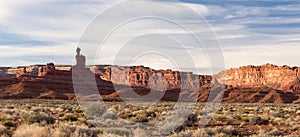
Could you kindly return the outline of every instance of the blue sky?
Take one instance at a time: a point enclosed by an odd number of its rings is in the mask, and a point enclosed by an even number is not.
[[[228,68],[251,64],[256,65],[271,63],[281,65],[300,66],[298,59],[300,55],[297,51],[300,51],[300,1],[293,0],[291,1],[268,0],[264,1],[250,1],[242,0],[214,1],[206,0],[202,1],[194,0],[181,0],[182,4],[189,6],[201,14],[204,18],[211,26],[219,40],[223,48],[225,64],[226,68]],[[17,66],[35,64],[44,64],[48,62],[54,62],[57,64],[74,64],[74,52],[82,33],[94,17],[119,1],[115,0],[109,1],[97,0],[42,0],[34,3],[30,3],[19,0],[0,1],[0,66]],[[142,59],[140,63],[147,62],[146,65],[156,68],[169,68],[167,65],[152,58],[153,60]],[[102,60],[98,60],[100,64],[108,64],[112,62],[108,60],[113,58],[113,54],[107,54]],[[203,69],[203,73],[207,73],[207,61],[202,61],[199,66]],[[195,58],[202,58],[202,56],[195,55]],[[83,49],[84,54],[90,54],[89,53]],[[197,48],[193,49],[190,51],[197,51]],[[155,1],[164,3],[167,1]],[[111,52],[109,48],[106,53]],[[160,29],[156,32],[164,31]],[[90,58],[94,57],[86,55]],[[192,45],[194,43],[187,43]]]

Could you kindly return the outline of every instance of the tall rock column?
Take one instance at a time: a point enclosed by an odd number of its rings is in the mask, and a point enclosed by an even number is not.
[[[84,56],[81,54],[80,53],[81,49],[78,47],[76,50],[77,53],[76,58],[76,66],[79,67],[85,68],[86,64],[86,60],[85,56]]]

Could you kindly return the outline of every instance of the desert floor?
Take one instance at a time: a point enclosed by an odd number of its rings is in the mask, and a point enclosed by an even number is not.
[[[133,104],[129,104],[124,102],[84,102],[80,105],[75,101],[47,100],[0,100],[0,135],[5,136],[24,137],[28,136],[41,137],[74,137],[78,136],[82,137],[113,136],[134,136],[138,137],[155,136],[190,137],[191,136],[199,137],[206,136],[291,136],[300,137],[300,104],[221,104],[215,107],[209,106],[205,107],[206,103],[197,103],[197,104],[182,102],[159,102],[152,104],[145,102],[137,102]],[[208,123],[204,122],[209,119]]]

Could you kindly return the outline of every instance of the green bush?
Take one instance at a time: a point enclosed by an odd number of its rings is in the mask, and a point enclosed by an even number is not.
[[[156,117],[156,113],[153,111],[147,111],[146,114],[147,117],[154,117],[152,118]]]
[[[259,116],[252,116],[250,120],[250,124],[251,123],[255,125],[260,125],[267,124],[270,122],[266,119],[263,119]]]
[[[148,121],[147,117],[146,117],[142,115],[137,115],[137,116],[132,118],[131,120],[135,122],[148,122]]]
[[[37,113],[32,113],[34,114],[31,114],[25,117],[25,121],[30,124],[35,123],[40,123],[44,121],[48,123],[46,124],[53,124],[55,123],[55,119],[53,117],[49,116],[47,116],[41,115]]]
[[[67,115],[67,117],[66,115],[64,119],[68,121],[77,121],[78,119],[79,118],[75,115]]]
[[[275,112],[270,114],[275,117],[284,118],[284,113],[280,112]]]
[[[122,136],[126,136],[127,137],[128,136],[132,136],[132,133],[126,130],[120,129],[119,129],[112,128],[108,129],[103,133],[117,135]]]
[[[72,111],[75,113],[83,113],[83,111],[79,108]]]
[[[187,120],[184,122],[183,126],[193,126],[195,122],[199,121],[198,120],[197,116],[199,115],[192,113],[191,113]]]
[[[3,125],[7,127],[16,127],[15,123],[14,123],[11,121],[4,121]]]
[[[147,114],[143,111],[143,112],[138,113],[136,116],[131,118],[133,120],[131,121],[138,122],[148,122]]]
[[[248,117],[242,117],[241,120],[245,122],[249,122],[250,120],[250,118]]]
[[[238,115],[233,115],[232,118],[238,120],[242,120],[242,117]]]
[[[213,120],[220,121],[225,121],[227,118],[227,116],[223,115],[215,115],[214,117],[213,115]]]
[[[274,129],[270,131],[269,130],[268,135],[273,136],[280,136],[284,134],[279,130],[277,129]]]

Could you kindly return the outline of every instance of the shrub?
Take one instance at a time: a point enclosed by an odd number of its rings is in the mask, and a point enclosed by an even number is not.
[[[292,127],[292,131],[295,131],[300,130],[300,125],[293,125]]]
[[[226,124],[228,125],[231,125],[234,121],[234,119],[232,118],[230,118],[226,120]]]
[[[135,122],[148,122],[148,120],[147,116],[143,113],[139,113],[136,117],[132,117],[131,120]]]
[[[68,126],[62,125],[62,126],[53,130],[51,134],[54,136],[52,137],[67,137],[71,136],[71,133],[74,133],[76,129],[70,126]]]
[[[272,116],[282,118],[284,117],[284,113],[280,112],[275,112],[271,114]]]
[[[102,117],[105,119],[110,119],[114,120],[118,119],[118,116],[111,112],[107,112],[105,113],[104,113]]]
[[[170,136],[173,137],[210,137],[210,136],[204,128],[200,128],[196,130],[186,130],[182,132],[173,134],[173,135]]]
[[[100,117],[106,112],[106,108],[105,104],[104,104],[100,102],[90,102],[90,103],[86,105],[87,109],[86,113],[87,113],[88,116],[96,117]]]
[[[187,131],[183,131],[172,135],[171,137],[192,137],[193,133],[193,130],[185,130]]]
[[[71,126],[66,124],[62,124],[61,126],[60,124],[60,127],[52,129],[51,132],[51,136],[49,137],[97,137],[98,132],[96,131],[98,130],[87,128],[89,127],[83,126]]]
[[[267,123],[270,122],[266,119],[262,119],[261,117],[257,116],[252,116],[250,120],[250,124],[251,123],[255,125],[269,124]]]
[[[260,131],[256,134],[249,136],[252,137],[272,137],[265,132],[267,131],[260,130],[258,130]]]
[[[6,106],[7,109],[14,109],[14,106]]]
[[[271,122],[276,125],[285,125],[285,123],[284,119],[280,118],[275,118],[274,120],[273,118]]]
[[[217,121],[225,121],[227,118],[227,116],[223,115],[217,115],[213,116],[213,119]]]
[[[87,128],[79,128],[77,127],[74,133],[73,133],[69,136],[80,137],[97,137],[97,133],[98,134],[96,130],[92,130]]]
[[[238,135],[238,133],[236,129],[235,128],[231,126],[229,126],[225,127],[222,131],[224,133],[228,135],[236,135],[234,136]]]
[[[233,136],[237,136],[238,134],[237,130],[233,127],[231,126],[226,126],[228,127],[223,128],[225,127],[221,127],[209,128],[208,127],[207,132],[209,136],[217,136],[221,135],[226,136],[226,135]]]
[[[19,127],[17,129],[14,133],[12,137],[48,137],[50,136],[47,128],[34,125],[30,125],[24,124],[26,125],[22,125]]]
[[[242,117],[241,120],[245,122],[249,122],[250,120],[250,118],[248,117]]]
[[[113,128],[111,128],[107,129],[104,133],[105,134],[110,134],[122,136],[132,136],[132,133],[126,130]]]
[[[156,113],[153,111],[147,111],[146,114],[147,117],[156,117]]]
[[[78,119],[79,118],[75,115],[67,115],[67,117],[66,115],[64,119],[68,121],[77,121]]]
[[[193,126],[196,121],[198,121],[198,117],[197,114],[191,113],[188,118],[184,123],[183,126]]]
[[[75,113],[83,113],[83,111],[79,108],[72,111]]]
[[[35,123],[40,123],[44,121],[48,123],[46,124],[53,124],[55,123],[55,119],[54,118],[50,116],[46,116],[35,113],[33,114],[31,114],[25,117],[25,121],[30,124]]]
[[[145,137],[150,136],[149,133],[144,130],[144,129],[137,128],[133,130],[133,133],[134,137]]]
[[[238,120],[242,120],[242,117],[238,115],[233,115],[232,118]]]
[[[10,121],[4,121],[3,124],[4,126],[9,127],[15,127],[16,126],[15,123],[14,123]]]
[[[282,134],[282,132],[277,129],[274,129],[270,131],[269,130],[268,135],[275,136],[281,136]]]
[[[201,128],[200,128],[195,131],[194,132],[192,136],[193,137],[209,137],[209,136],[206,130]]]

